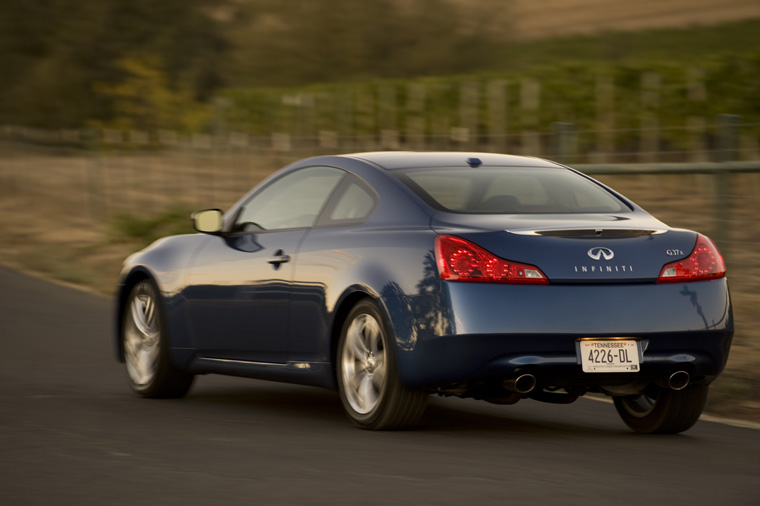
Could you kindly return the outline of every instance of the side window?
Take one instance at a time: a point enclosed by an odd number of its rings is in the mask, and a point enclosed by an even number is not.
[[[329,216],[331,221],[350,220],[356,220],[365,218],[374,206],[374,200],[370,193],[355,182],[351,182],[337,201],[335,206]]]
[[[361,222],[368,217],[375,207],[377,199],[373,191],[357,178],[353,176],[349,176],[340,187],[320,218],[318,224],[321,227],[347,225]]]
[[[339,169],[328,167],[309,167],[286,175],[276,180],[257,193],[244,205],[237,218],[233,227],[233,232],[248,232],[311,227],[330,196],[346,173]]]
[[[420,186],[437,202],[443,207],[448,209],[457,210],[466,208],[467,199],[472,192],[476,181],[467,174],[443,173],[426,174],[422,172],[419,174],[415,174],[412,180]]]

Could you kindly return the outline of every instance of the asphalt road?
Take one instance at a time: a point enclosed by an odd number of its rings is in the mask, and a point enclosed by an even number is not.
[[[218,505],[222,504],[375,505],[428,505],[531,504],[562,505],[760,505],[760,431],[703,421],[685,434],[674,436],[645,436],[632,433],[619,421],[612,404],[584,399],[570,405],[547,405],[527,400],[509,407],[456,399],[433,398],[419,430],[375,433],[354,428],[343,415],[337,394],[317,389],[232,378],[208,376],[199,378],[187,398],[180,400],[144,400],[131,393],[110,345],[112,301],[0,268],[0,505]]]

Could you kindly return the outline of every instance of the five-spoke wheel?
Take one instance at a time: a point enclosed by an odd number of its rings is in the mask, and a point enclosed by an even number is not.
[[[129,383],[136,392],[147,397],[180,397],[186,394],[192,384],[193,376],[177,369],[171,362],[166,333],[164,329],[162,304],[154,283],[147,279],[139,282],[133,287],[123,309],[122,328],[122,342],[126,367]]]
[[[358,414],[365,415],[371,412],[377,405],[383,390],[386,373],[386,352],[379,323],[372,315],[364,313],[356,316],[350,323],[345,336],[345,343],[341,357],[342,384],[344,385],[346,399],[352,409]]]
[[[348,315],[343,327],[339,344],[337,362],[337,372],[340,395],[346,412],[351,420],[361,427],[374,430],[399,428],[415,424],[423,413],[427,400],[427,393],[406,389],[398,378],[392,342],[380,312],[374,302],[366,299],[357,304]]]

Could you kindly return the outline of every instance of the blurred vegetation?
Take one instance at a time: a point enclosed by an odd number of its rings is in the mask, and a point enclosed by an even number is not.
[[[107,233],[109,241],[113,243],[126,242],[136,242],[138,250],[150,244],[159,238],[171,235],[190,234],[195,233],[190,219],[191,211],[191,206],[184,204],[178,203],[171,206],[162,212],[146,218],[127,212],[119,213],[109,220]]]
[[[559,62],[553,65],[537,65],[520,71],[486,72],[450,76],[312,85],[286,88],[249,87],[220,90],[220,96],[225,97],[225,107],[216,110],[217,118],[223,118],[228,129],[263,134],[273,131],[302,134],[306,123],[311,122],[309,136],[320,130],[339,131],[346,126],[345,114],[350,115],[352,134],[372,134],[383,129],[402,129],[411,117],[426,116],[423,134],[436,135],[435,118],[445,118],[455,125],[459,122],[462,85],[474,86],[478,94],[479,131],[488,133],[489,103],[487,89],[489,83],[503,83],[506,92],[507,130],[513,132],[524,130],[551,131],[555,122],[571,122],[580,130],[605,129],[599,122],[597,80],[601,75],[614,84],[614,101],[615,129],[637,129],[642,127],[642,75],[656,73],[662,83],[658,88],[656,102],[651,108],[661,126],[684,126],[689,117],[698,116],[713,122],[718,114],[740,114],[744,124],[760,122],[760,49],[753,52],[704,58],[697,66],[679,60],[612,63],[593,61]],[[521,85],[527,77],[540,83],[540,104],[535,122],[521,111]],[[395,99],[395,125],[379,125],[380,109],[385,106],[380,95],[389,92]],[[418,111],[407,107],[410,85],[423,85],[425,106]],[[695,93],[704,95],[704,99],[694,99]],[[686,130],[676,135],[689,135]]]
[[[202,129],[208,118],[208,107],[194,98],[192,89],[182,85],[170,87],[167,76],[160,61],[154,57],[126,57],[115,62],[115,68],[122,72],[122,80],[117,84],[96,83],[92,89],[100,98],[109,102],[113,116],[106,126],[121,130],[145,130],[154,132],[160,129],[167,129],[191,132]],[[102,120],[91,120],[92,126],[104,126]]]
[[[192,103],[207,101],[221,84],[221,75],[218,69],[219,59],[228,44],[220,30],[202,9],[217,3],[206,0],[107,0],[98,1],[76,0],[0,0],[0,64],[3,69],[3,78],[0,82],[0,123],[51,128],[77,128],[94,121],[101,124],[130,122],[148,128],[151,122],[167,122],[163,111],[145,125],[146,118],[140,109],[140,99],[147,108],[158,93],[177,94],[170,102],[183,101],[189,89],[192,93]],[[119,88],[133,86],[142,73],[142,80],[154,88],[147,95],[127,92]],[[169,117],[167,127],[172,127],[175,119]],[[134,106],[126,105],[132,99]]]
[[[155,131],[161,129],[196,132],[218,128],[220,114],[234,127],[256,131],[263,122],[289,121],[280,96],[286,91],[316,93],[325,105],[318,122],[335,123],[335,92],[349,90],[354,97],[375,93],[378,80],[395,87],[401,104],[409,80],[433,85],[427,99],[430,107],[452,108],[457,96],[456,82],[532,77],[543,83],[542,97],[561,97],[552,104],[542,100],[541,123],[559,120],[591,126],[593,111],[594,77],[610,73],[621,90],[615,98],[617,106],[637,109],[641,72],[661,72],[665,83],[663,103],[684,117],[697,106],[703,116],[732,111],[757,119],[760,105],[754,98],[760,86],[760,52],[755,45],[760,19],[718,26],[579,36],[522,43],[511,40],[508,17],[493,14],[508,7],[503,1],[485,0],[465,7],[445,0],[288,0],[34,0],[0,0],[0,65],[4,69],[0,87],[0,123],[55,129],[93,127]],[[693,69],[703,69],[710,100],[702,104],[687,100],[686,75]]]

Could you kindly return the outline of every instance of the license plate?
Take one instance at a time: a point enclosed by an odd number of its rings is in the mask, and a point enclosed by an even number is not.
[[[579,341],[581,363],[583,372],[592,373],[638,372],[640,366],[638,345],[636,340],[622,339],[584,339]]]

